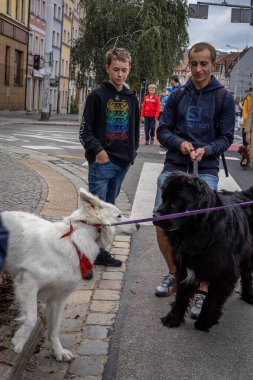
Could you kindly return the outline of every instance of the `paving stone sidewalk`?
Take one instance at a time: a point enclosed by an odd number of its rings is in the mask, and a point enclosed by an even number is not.
[[[53,380],[70,379],[93,380],[101,380],[105,364],[108,358],[108,351],[110,339],[119,306],[131,241],[129,236],[116,236],[111,248],[111,253],[124,262],[121,268],[108,268],[101,266],[97,266],[94,271],[94,278],[89,281],[83,281],[78,288],[70,297],[66,306],[61,338],[64,347],[71,350],[76,358],[70,363],[60,363],[55,361],[51,354],[48,343],[45,338],[46,334],[45,330],[37,348],[20,379],[27,380],[49,379]],[[15,153],[1,150],[0,161],[9,161],[9,168],[15,167],[16,173],[15,178],[19,181],[19,175],[24,176],[18,188],[22,195],[22,199],[12,201],[10,196],[5,200],[0,209],[10,209],[8,202],[13,202],[12,209],[19,204],[19,209],[28,209],[27,201],[35,204],[31,211],[36,212],[36,205],[40,215],[48,219],[55,220],[69,214],[77,207],[78,197],[78,191],[81,186],[87,188],[87,167],[74,164],[64,160],[43,154],[27,154],[21,149],[16,148]],[[129,215],[131,207],[125,193],[121,192],[116,203],[125,215]],[[5,191],[14,184],[11,177],[5,186]],[[26,199],[23,192],[28,191],[27,187],[31,190]],[[6,379],[10,380],[18,377],[7,376]],[[8,179],[8,171],[2,169]],[[35,194],[31,192],[36,187]],[[41,189],[41,194],[38,194],[38,189]],[[33,178],[30,182],[27,178]],[[31,173],[36,173],[35,177]]]

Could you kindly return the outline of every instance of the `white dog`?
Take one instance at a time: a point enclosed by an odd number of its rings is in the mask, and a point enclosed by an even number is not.
[[[136,224],[129,224],[112,227],[107,224],[125,221],[125,219],[117,207],[102,201],[85,190],[80,188],[80,207],[69,216],[58,222],[52,223],[30,213],[15,211],[6,211],[2,213],[3,223],[9,231],[8,252],[6,266],[13,279],[15,287],[15,295],[20,308],[20,320],[22,324],[13,337],[12,342],[17,353],[21,351],[36,323],[37,317],[37,299],[41,300],[47,304],[48,335],[54,356],[60,361],[70,361],[73,357],[71,352],[63,348],[59,340],[60,328],[66,301],[69,295],[75,290],[83,276],[92,268],[92,264],[99,253],[99,248],[105,248],[111,244],[116,233],[134,233],[140,226]]]

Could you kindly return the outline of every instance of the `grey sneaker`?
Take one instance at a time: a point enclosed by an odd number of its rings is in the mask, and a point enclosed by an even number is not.
[[[176,292],[176,279],[174,274],[167,274],[169,275],[164,275],[163,278],[162,285],[157,287],[155,292],[156,296],[161,297],[167,297],[171,295]]]
[[[191,307],[190,318],[193,319],[198,319],[199,316],[202,308],[203,303],[206,297],[206,295],[200,293],[196,293],[194,297],[193,304],[192,309]]]

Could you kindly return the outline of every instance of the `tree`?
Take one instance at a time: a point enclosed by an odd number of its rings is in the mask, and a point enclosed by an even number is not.
[[[77,82],[82,83],[86,75],[91,72],[95,73],[95,79],[98,84],[106,77],[104,68],[105,64],[104,57],[107,50],[116,46],[126,48],[131,52],[133,63],[129,79],[131,86],[138,89],[141,72],[147,77],[148,81],[155,82],[159,81],[163,87],[172,73],[173,69],[182,57],[184,51],[188,44],[188,35],[187,31],[188,19],[187,0],[80,0],[85,10],[85,17],[82,22],[83,34],[74,43],[72,50],[72,73],[74,77],[78,66]]]

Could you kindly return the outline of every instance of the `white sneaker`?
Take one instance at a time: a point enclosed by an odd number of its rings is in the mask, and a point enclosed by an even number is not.
[[[167,297],[171,295],[176,292],[176,279],[174,274],[167,274],[169,275],[164,275],[163,278],[162,285],[157,287],[156,290],[155,294],[159,297]]]
[[[206,297],[207,296],[201,293],[196,293],[194,297],[193,304],[193,305],[191,309],[190,316],[191,319],[198,319],[199,316],[202,308],[203,303]]]

